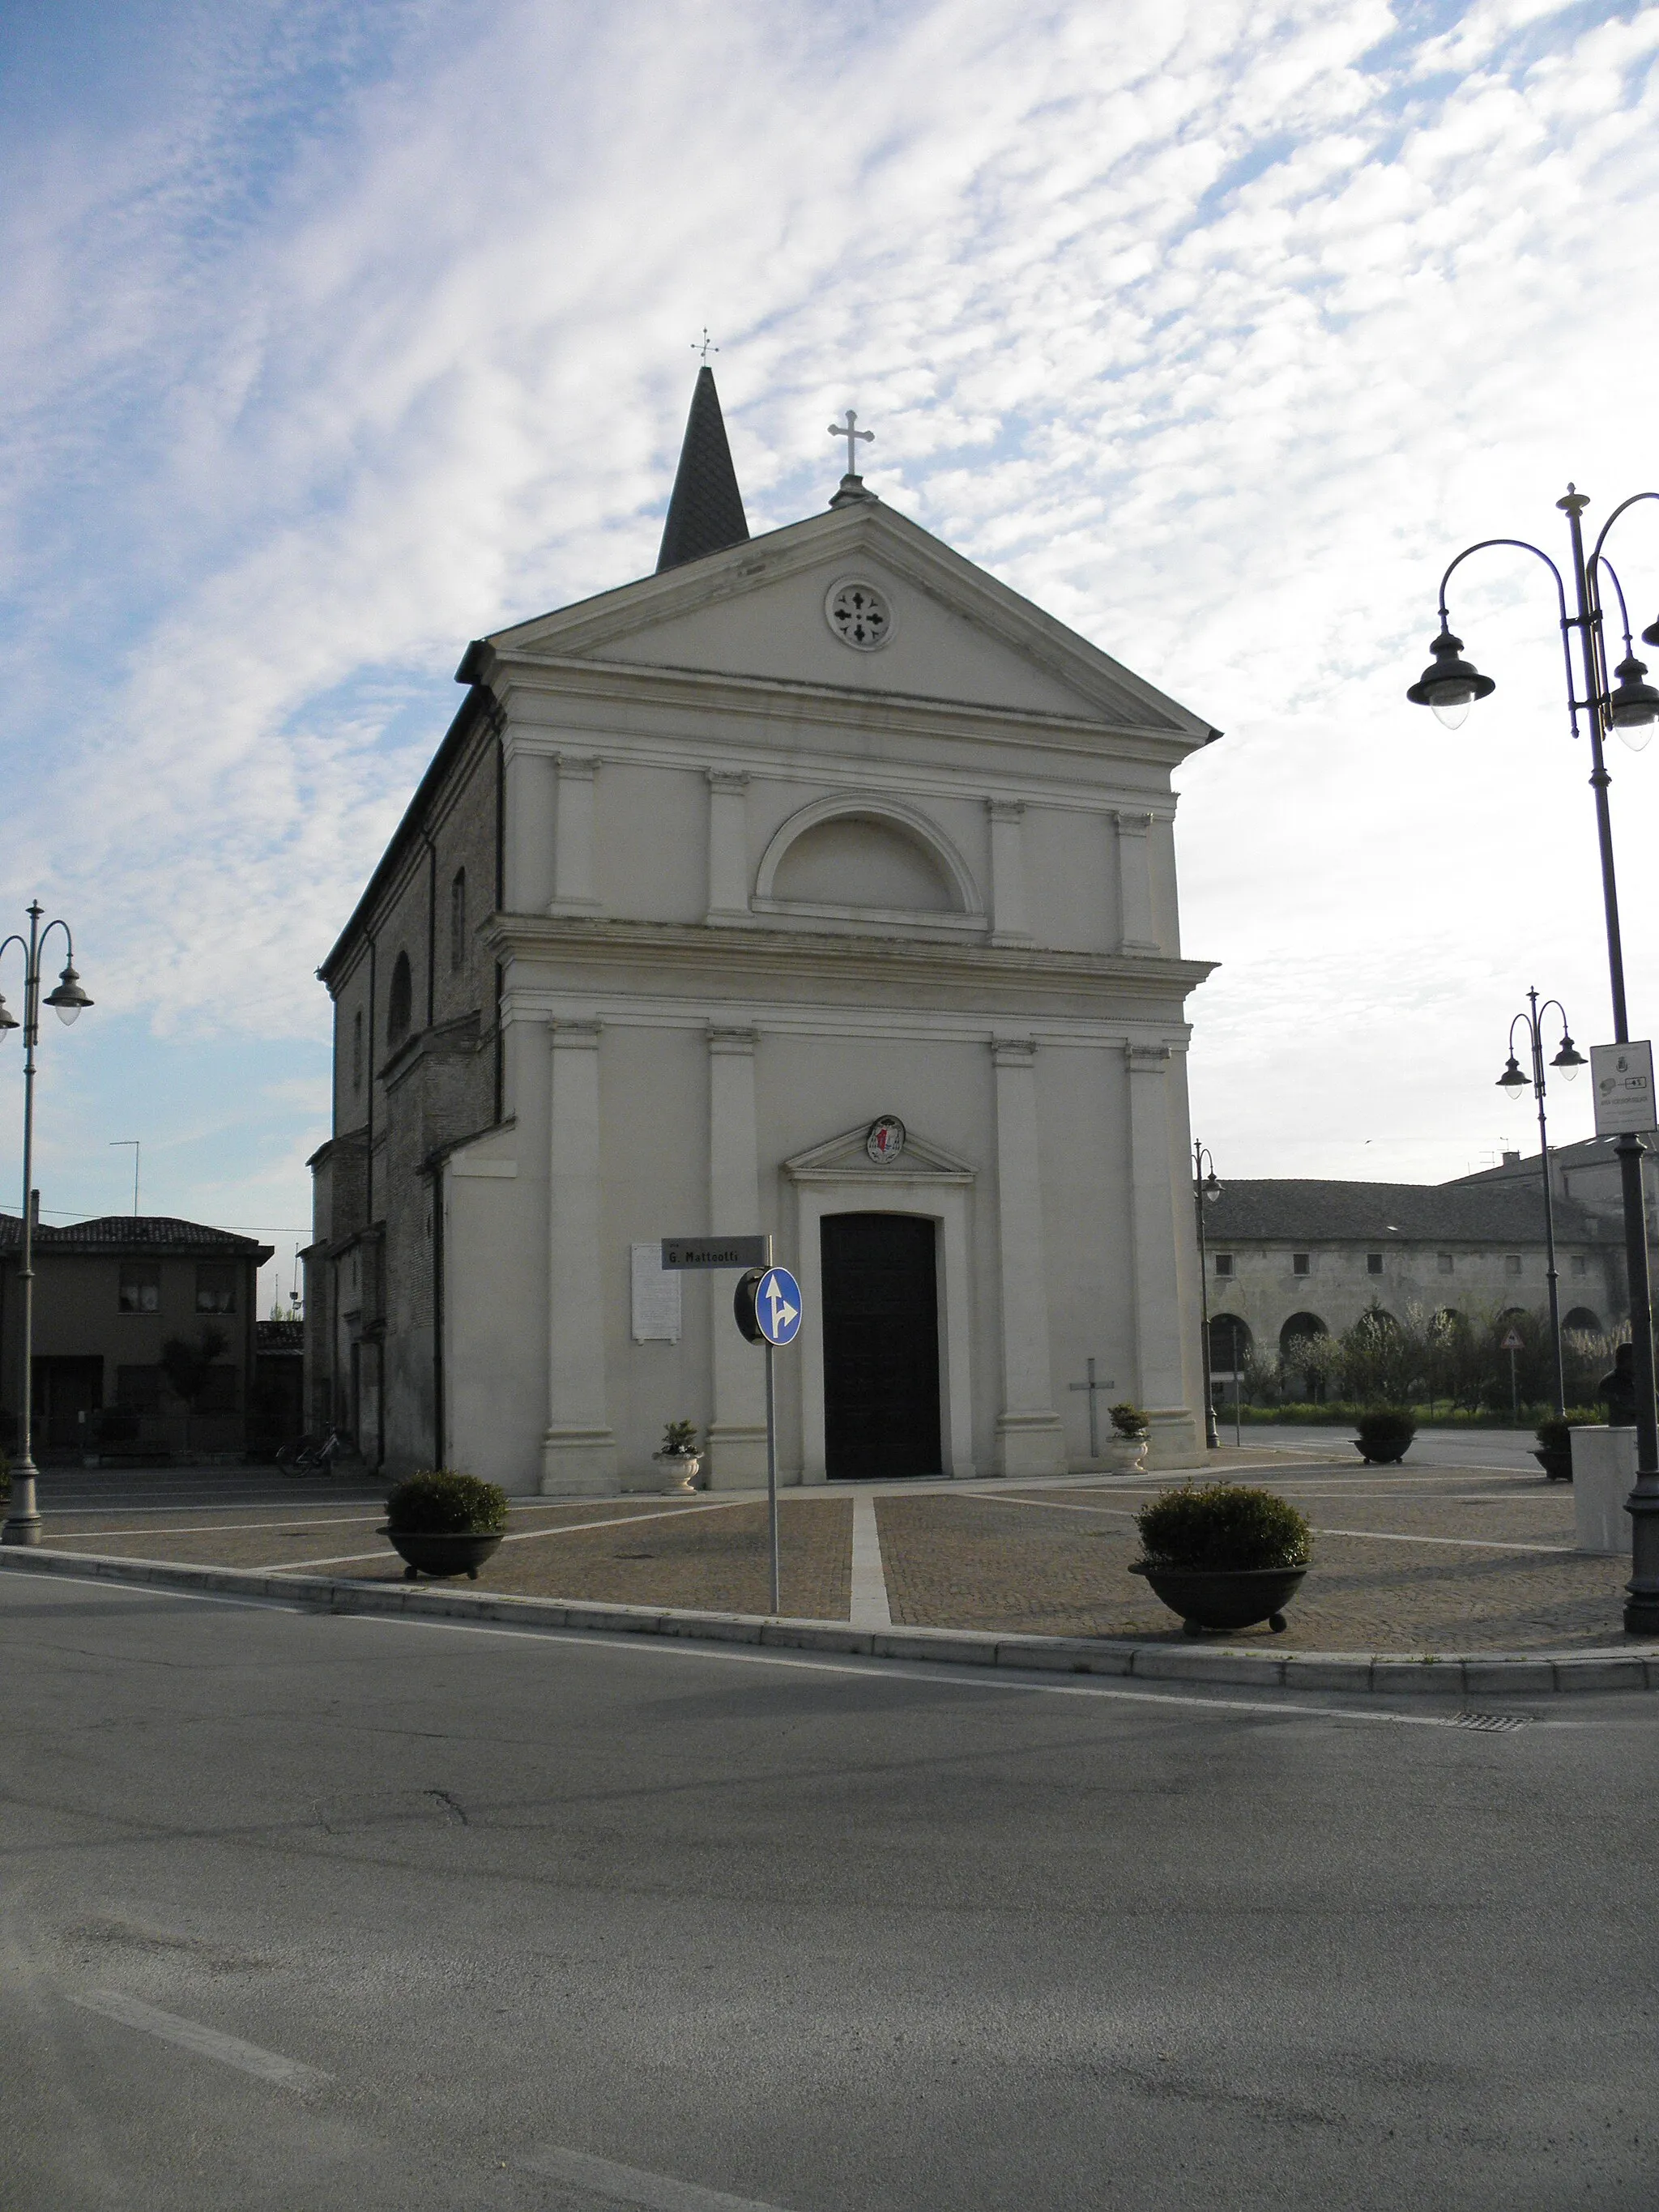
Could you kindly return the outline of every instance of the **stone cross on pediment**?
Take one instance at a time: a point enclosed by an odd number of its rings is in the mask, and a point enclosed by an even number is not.
[[[847,411],[847,422],[843,424],[829,425],[830,434],[846,439],[848,446],[847,475],[857,476],[855,445],[859,441],[874,442],[874,434],[856,428],[858,419],[855,411],[849,407]]]

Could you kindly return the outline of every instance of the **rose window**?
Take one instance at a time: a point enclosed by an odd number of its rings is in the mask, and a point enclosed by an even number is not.
[[[885,643],[892,626],[892,614],[884,596],[870,584],[849,580],[834,587],[825,605],[830,626],[842,642],[855,649],[872,652]]]

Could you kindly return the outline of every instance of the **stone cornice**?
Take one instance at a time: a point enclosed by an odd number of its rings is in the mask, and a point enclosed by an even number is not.
[[[635,710],[643,705],[719,721],[786,721],[793,725],[843,730],[877,728],[890,735],[997,745],[1040,746],[1060,753],[1136,761],[1166,770],[1178,764],[1206,741],[1185,731],[891,691],[854,690],[777,676],[755,677],[693,667],[615,662],[526,651],[497,653],[491,684],[511,715],[523,714],[518,694],[556,699],[562,707],[612,705]],[[589,742],[600,737],[602,728],[588,723],[582,732]]]
[[[703,992],[721,998],[769,992],[844,1000],[873,986],[962,1004],[1068,1006],[1099,1013],[1109,1006],[1138,1010],[1176,1006],[1212,973],[1215,963],[1148,957],[1124,957],[946,940],[927,940],[559,915],[497,914],[480,933],[494,958],[556,963],[562,979],[605,980],[609,988],[635,988],[643,971],[651,971],[653,987]]]

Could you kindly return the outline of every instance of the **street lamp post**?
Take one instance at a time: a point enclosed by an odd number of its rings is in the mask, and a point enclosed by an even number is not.
[[[1462,657],[1462,641],[1449,630],[1445,587],[1455,569],[1475,552],[1501,545],[1526,550],[1550,568],[1557,592],[1571,734],[1577,738],[1583,713],[1590,744],[1615,1043],[1630,1042],[1604,746],[1605,733],[1614,731],[1637,751],[1645,745],[1659,714],[1659,691],[1645,682],[1646,666],[1633,653],[1627,605],[1620,580],[1603,550],[1613,526],[1632,505],[1659,498],[1659,492],[1641,492],[1615,506],[1587,557],[1581,520],[1589,500],[1571,483],[1557,507],[1567,516],[1576,612],[1569,612],[1565,580],[1553,559],[1531,543],[1506,538],[1477,542],[1455,556],[1442,576],[1439,595],[1439,633],[1431,643],[1431,662],[1407,695],[1413,702],[1429,706],[1446,727],[1460,726],[1473,703],[1492,694],[1496,684]],[[1636,1385],[1637,1480],[1626,1505],[1632,1520],[1632,1573],[1623,1616],[1627,1633],[1659,1633],[1659,1413],[1656,1407],[1653,1330],[1642,1167],[1645,1148],[1638,1136],[1618,1138]],[[1625,656],[1609,677],[1601,603],[1601,572],[1613,581],[1625,645]],[[1644,642],[1659,647],[1659,619],[1642,632]],[[1573,643],[1576,631],[1581,675],[1575,679]]]
[[[68,1025],[92,1002],[83,990],[73,963],[73,946],[67,924],[58,919],[40,927],[44,909],[36,902],[30,903],[28,939],[15,933],[0,943],[0,959],[14,943],[22,950],[26,962],[22,1024],[24,1053],[23,1186],[20,1249],[21,1334],[19,1405],[19,1457],[12,1468],[10,1510],[0,1531],[0,1543],[30,1546],[40,1543],[43,1527],[36,1500],[36,1469],[32,1455],[33,1187],[33,1089],[41,1000],[41,957],[46,939],[55,928],[63,931],[67,957],[58,985],[45,998]],[[21,1026],[0,999],[0,1037]]]
[[[1546,1083],[1541,1018],[1553,1006],[1561,1018],[1562,1044],[1549,1065],[1561,1071],[1565,1079],[1572,1080],[1585,1061],[1573,1044],[1564,1009],[1557,1000],[1540,1002],[1534,987],[1528,990],[1528,1010],[1516,1014],[1510,1024],[1507,1064],[1497,1083],[1512,1100],[1517,1100],[1528,1085],[1514,1050],[1516,1024],[1525,1026],[1531,1054],[1531,1083],[1536,1103],[1540,1133],[1551,1340],[1553,1364],[1555,1407],[1558,1418],[1565,1419],[1565,1398],[1552,1188],[1545,1105]]]
[[[1222,1188],[1217,1176],[1212,1155],[1201,1143],[1194,1143],[1194,1200],[1200,1282],[1201,1339],[1201,1362],[1204,1394],[1206,1448],[1212,1450],[1220,1448],[1214,1407],[1207,1304],[1207,1255],[1204,1209],[1206,1202],[1212,1202],[1221,1195]]]

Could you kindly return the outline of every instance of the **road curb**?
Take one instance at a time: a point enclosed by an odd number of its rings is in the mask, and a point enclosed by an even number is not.
[[[610,1632],[983,1667],[1261,1688],[1485,1698],[1659,1688],[1659,1646],[1559,1655],[1274,1653],[931,1628],[860,1629],[836,1622],[485,1594],[421,1584],[366,1583],[313,1575],[211,1566],[23,1547],[0,1548],[0,1570],[73,1577],[200,1594],[276,1599],[341,1613],[447,1620],[532,1628]]]

